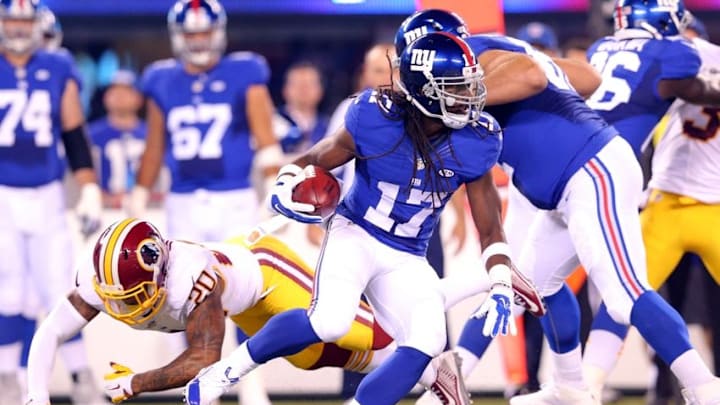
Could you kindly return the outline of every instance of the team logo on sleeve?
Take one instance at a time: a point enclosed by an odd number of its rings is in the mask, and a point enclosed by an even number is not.
[[[411,65],[410,67],[411,71],[428,71],[432,69],[436,54],[436,50],[416,49],[412,49],[411,61]]]

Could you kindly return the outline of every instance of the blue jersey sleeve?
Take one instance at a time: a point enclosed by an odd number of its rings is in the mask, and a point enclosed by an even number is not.
[[[667,40],[663,41],[665,46],[660,55],[661,61],[661,79],[679,79],[693,77],[697,75],[700,69],[701,61],[696,49],[691,42],[683,40]]]
[[[263,56],[252,52],[236,52],[229,55],[229,59],[238,64],[238,71],[242,72],[249,85],[260,84],[267,84],[270,79],[270,69],[266,60]]]
[[[161,60],[153,63],[146,68],[143,73],[140,82],[140,88],[142,93],[145,97],[154,101],[158,106],[162,106],[162,92],[160,91],[162,72],[177,62],[173,60]]]

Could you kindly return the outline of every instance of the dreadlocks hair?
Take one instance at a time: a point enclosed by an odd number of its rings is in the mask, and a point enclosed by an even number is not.
[[[417,178],[418,169],[424,167],[423,190],[431,192],[433,208],[441,205],[443,194],[450,193],[451,189],[449,179],[441,176],[439,174],[444,165],[444,159],[439,149],[434,146],[437,142],[449,138],[452,131],[448,128],[443,129],[441,133],[433,136],[427,134],[423,124],[425,116],[406,99],[405,95],[392,89],[391,85],[378,88],[379,99],[385,98],[390,101],[389,106],[379,101],[378,105],[385,117],[395,120],[402,120],[404,124],[404,134],[388,153],[396,149],[400,144],[406,135],[410,140],[413,146],[413,174],[407,188],[413,187],[413,179]],[[451,142],[449,143],[450,153],[453,159],[459,163]]]

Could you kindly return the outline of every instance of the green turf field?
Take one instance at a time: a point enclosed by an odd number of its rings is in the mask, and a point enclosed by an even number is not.
[[[272,405],[310,405],[314,404],[333,405],[341,405],[341,402],[325,401],[301,401],[297,402],[293,401],[292,402],[286,401],[274,401]],[[505,400],[497,399],[486,399],[477,399],[473,400],[473,405],[505,405],[509,402]],[[618,405],[643,405],[644,403],[643,398],[631,398],[614,403]],[[137,403],[133,402],[133,404],[142,405],[179,405],[176,403]],[[414,404],[414,401],[407,400],[401,403],[401,405],[410,405]],[[234,401],[227,401],[222,403],[223,405],[238,404]]]

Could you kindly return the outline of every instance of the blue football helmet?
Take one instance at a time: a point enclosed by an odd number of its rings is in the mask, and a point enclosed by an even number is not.
[[[54,13],[47,6],[41,6],[39,10],[39,22],[44,44],[44,48],[50,51],[57,51],[61,46],[63,37],[63,33],[61,25]]]
[[[426,116],[439,119],[449,128],[458,129],[479,120],[481,111],[485,104],[486,90],[483,80],[483,71],[469,45],[459,36],[443,32],[438,32],[425,35],[414,41],[404,50],[399,59],[400,80],[398,86],[407,99]]]
[[[168,23],[173,51],[177,57],[184,62],[199,66],[204,66],[219,58],[225,50],[226,44],[226,14],[220,3],[215,0],[178,0],[168,13]],[[192,36],[206,32],[208,36]]]
[[[466,25],[462,18],[453,12],[437,9],[429,9],[416,12],[404,20],[400,26],[395,36],[394,43],[397,56],[401,55],[405,48],[411,43],[423,35],[434,32],[448,32],[465,38],[469,33]]]
[[[614,15],[614,19],[615,31],[631,28],[634,29],[641,29],[650,32],[654,37],[659,39],[663,37],[680,35],[691,20],[686,10],[683,0],[617,0]]]
[[[24,54],[31,53],[42,45],[42,35],[39,22],[39,12],[40,8],[38,0],[0,0],[0,44],[6,51],[18,54]]]

